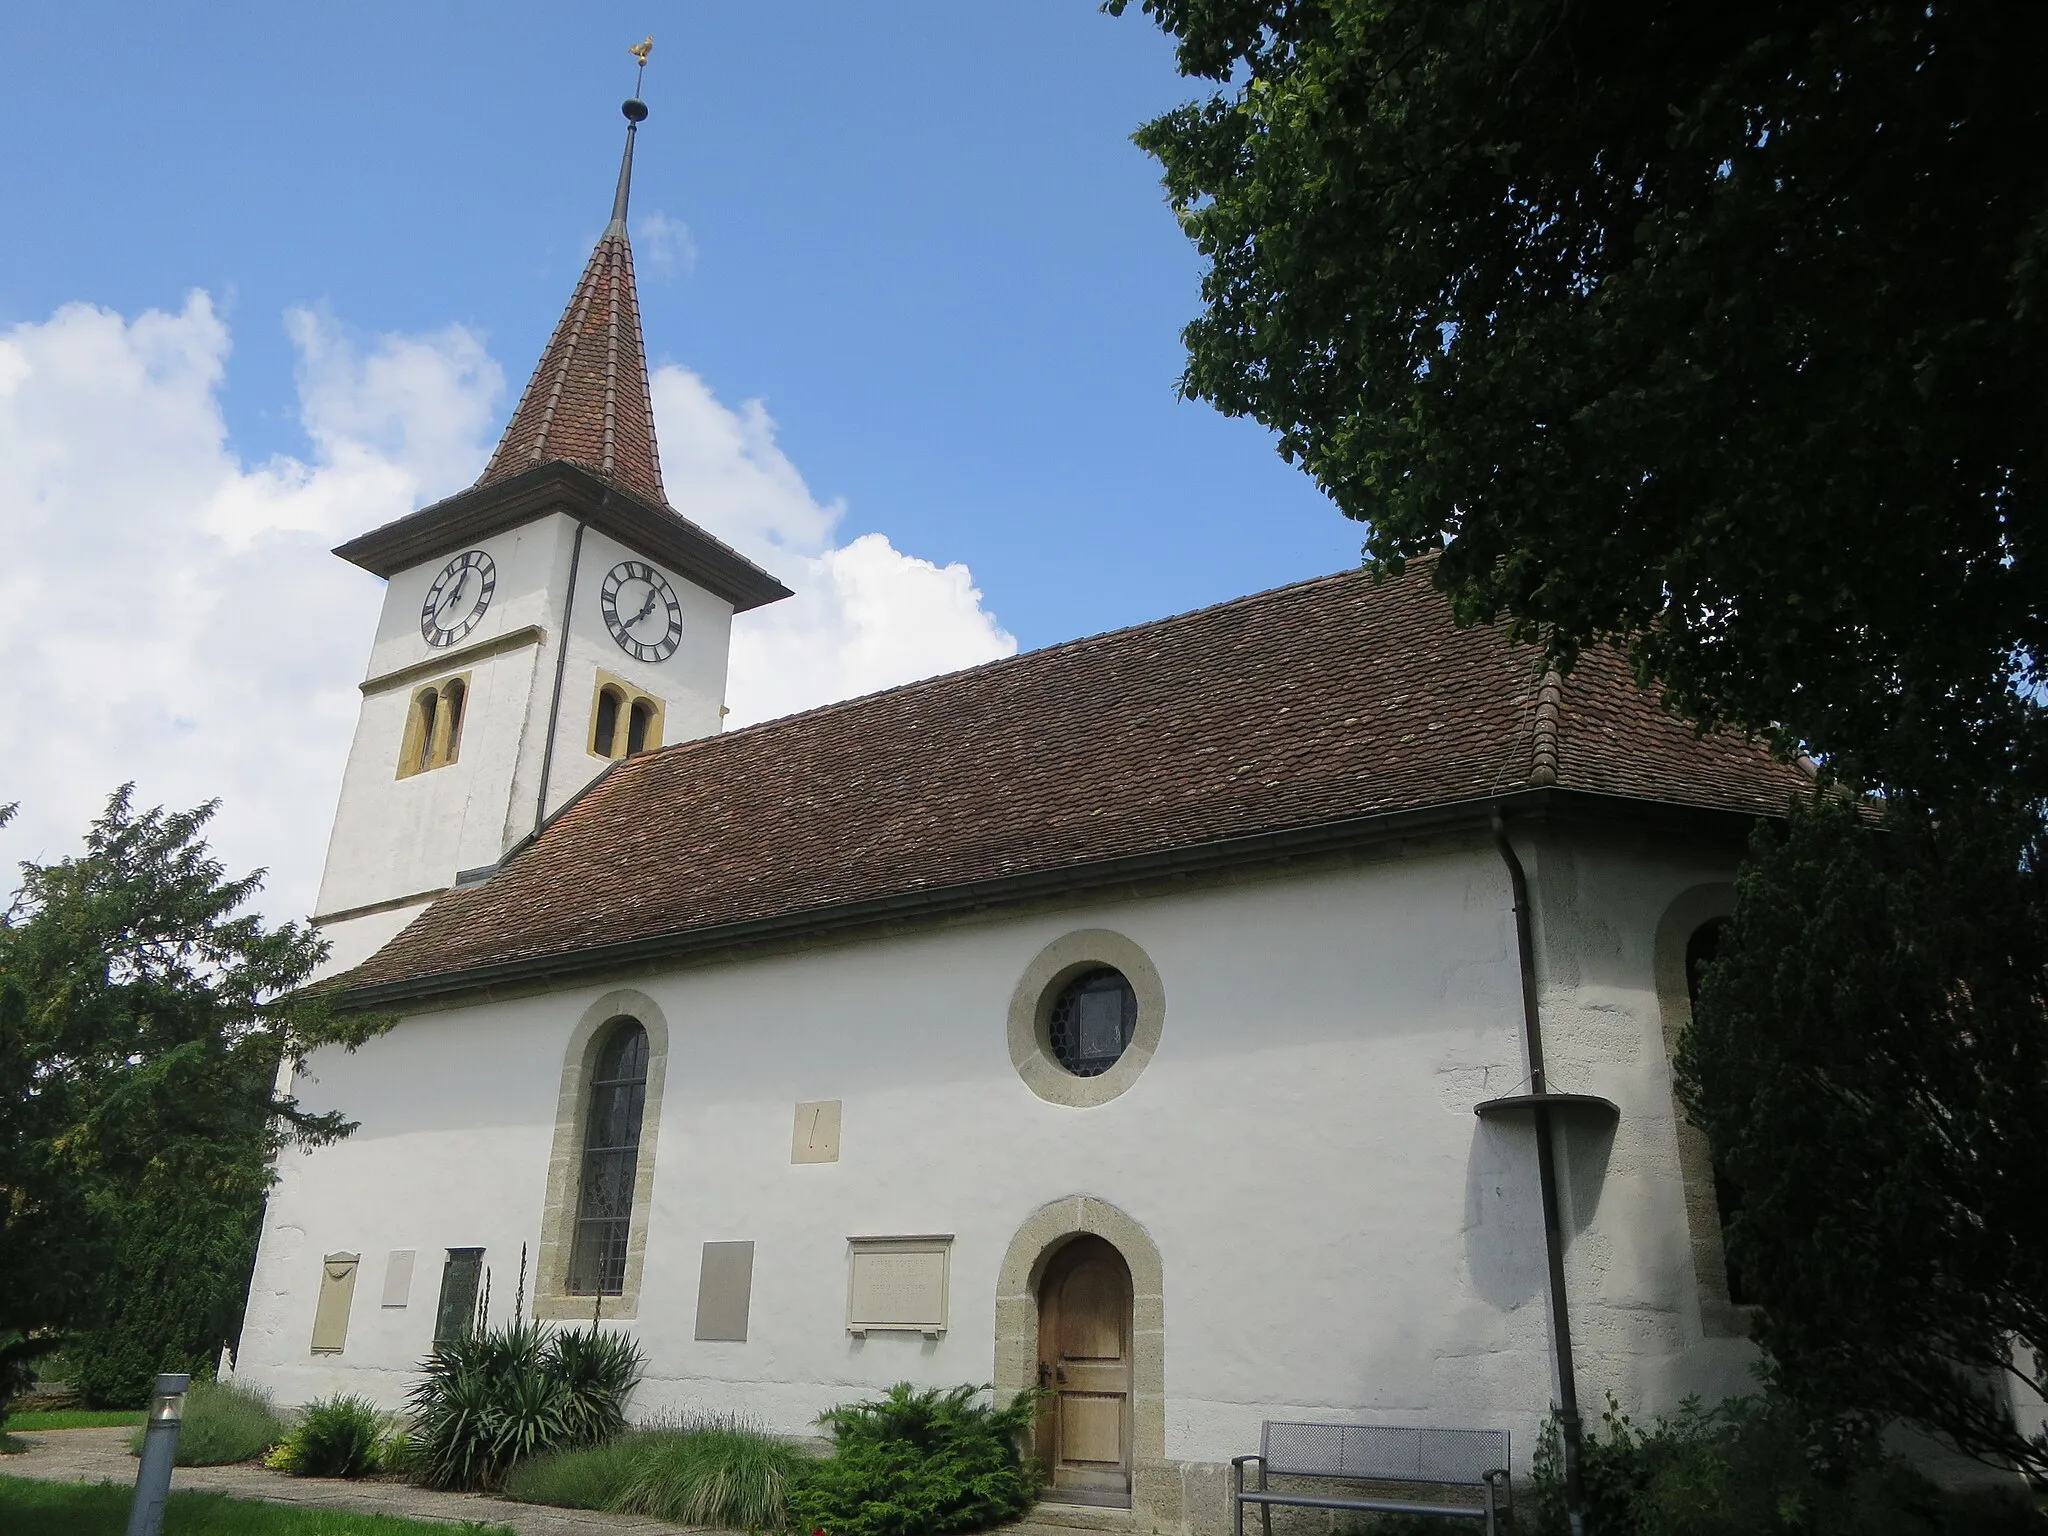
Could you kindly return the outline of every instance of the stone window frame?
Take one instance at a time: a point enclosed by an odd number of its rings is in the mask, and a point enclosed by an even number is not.
[[[415,688],[409,701],[395,777],[403,779],[450,765],[458,760],[461,735],[471,709],[472,673],[464,671]],[[427,709],[430,700],[433,707],[430,724]]]
[[[1109,929],[1085,929],[1068,932],[1046,945],[1026,967],[1013,992],[1007,1015],[1007,1036],[1012,1063],[1029,1090],[1045,1101],[1069,1108],[1095,1107],[1118,1097],[1132,1086],[1159,1048],[1166,1009],[1166,993],[1158,970],[1146,952],[1127,936]],[[1115,1064],[1095,1077],[1078,1077],[1062,1067],[1051,1051],[1049,1033],[1050,1013],[1062,989],[1077,976],[1105,966],[1123,973],[1137,998],[1138,1012],[1130,1043]]]
[[[631,755],[628,749],[632,718],[635,710],[646,709],[647,725],[641,751],[652,751],[662,744],[665,719],[665,706],[662,700],[637,687],[625,678],[601,668],[596,671],[586,738],[586,751],[592,756],[608,760],[619,760]],[[600,751],[597,738],[600,711],[607,692],[616,700],[613,736],[609,751]]]
[[[1737,1304],[1731,1298],[1719,1205],[1716,1194],[1711,1147],[1704,1133],[1690,1122],[1677,1096],[1674,1070],[1670,1075],[1679,1168],[1702,1331],[1706,1338],[1750,1338],[1757,1313],[1755,1306]],[[1668,1069],[1674,1064],[1680,1038],[1693,1019],[1686,967],[1687,945],[1703,925],[1734,914],[1735,886],[1724,882],[1699,885],[1684,891],[1668,905],[1657,927],[1654,949],[1655,986],[1663,1027]]]
[[[587,1006],[567,1043],[548,1175],[535,1282],[533,1316],[540,1320],[636,1319],[641,1286],[670,1033],[664,1012],[648,994],[629,988],[608,991]],[[603,1296],[569,1293],[567,1282],[575,1229],[590,1081],[612,1020],[631,1017],[645,1031],[648,1043],[647,1078],[636,1167],[625,1273],[620,1294]]]

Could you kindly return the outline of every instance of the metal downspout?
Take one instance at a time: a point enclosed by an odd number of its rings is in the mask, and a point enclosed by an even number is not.
[[[552,759],[562,694],[581,547],[587,524],[578,520],[572,546],[572,555],[562,614],[557,663],[543,752],[533,834],[537,837],[544,825]]]
[[[1573,1536],[1583,1536],[1582,1423],[1579,1413],[1564,1266],[1564,1243],[1560,1215],[1551,1110],[1539,1101],[1533,1111],[1547,1265],[1551,1323],[1559,1398],[1557,1413],[1563,1452],[1567,1512]],[[1519,958],[1525,1048],[1530,1071],[1530,1094],[1540,1096],[1547,1092],[1539,1008],[1530,898],[1526,873],[1512,845],[1502,813],[1497,807],[1490,816],[1494,839],[1511,881]]]

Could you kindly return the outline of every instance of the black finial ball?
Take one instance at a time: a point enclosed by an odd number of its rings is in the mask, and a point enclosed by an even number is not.
[[[636,97],[625,99],[622,105],[622,113],[630,122],[637,124],[645,120],[649,114],[648,106]]]

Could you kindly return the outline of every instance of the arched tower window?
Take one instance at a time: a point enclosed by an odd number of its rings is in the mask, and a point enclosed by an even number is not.
[[[649,1053],[647,1033],[635,1019],[623,1017],[611,1021],[601,1038],[586,1108],[575,1228],[566,1290],[574,1296],[621,1295],[625,1276],[642,1120],[646,1097]]]
[[[642,692],[621,677],[600,670],[593,699],[588,749],[593,756],[615,760],[661,746],[664,707],[661,700]]]
[[[416,717],[411,768],[412,772],[424,771],[433,765],[433,741],[439,718],[439,695],[437,689],[427,688],[415,696],[414,706]]]
[[[457,760],[466,709],[468,674],[463,674],[418,688],[412,696],[401,745],[397,776],[402,778],[444,766]]]
[[[618,733],[618,721],[622,699],[622,692],[615,687],[605,686],[599,688],[596,701],[591,751],[596,755],[609,758],[615,756],[614,746]]]
[[[438,763],[454,762],[458,754],[466,701],[466,685],[460,677],[445,683],[442,692],[439,750],[436,755]]]

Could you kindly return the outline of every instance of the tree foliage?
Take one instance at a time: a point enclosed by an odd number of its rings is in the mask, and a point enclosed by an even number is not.
[[[134,1324],[149,1331],[131,1288],[176,1281],[181,1264],[231,1275],[235,1261],[218,1248],[244,1241],[275,1153],[285,1144],[322,1145],[354,1128],[339,1112],[312,1113],[280,1088],[280,1066],[325,1043],[352,1047],[389,1025],[382,1016],[338,1017],[323,997],[301,989],[325,954],[324,940],[298,923],[271,927],[242,910],[260,886],[261,873],[229,879],[201,837],[215,804],[183,812],[135,811],[124,786],[89,829],[82,856],[22,866],[22,883],[0,923],[0,1336]],[[176,1337],[194,1315],[221,1318],[220,1300],[174,1294],[164,1307],[162,1345],[176,1360],[219,1345]],[[212,1230],[210,1214],[241,1225],[241,1235]],[[184,1255],[165,1247],[186,1240],[196,1247]]]
[[[1208,265],[1182,389],[1265,425],[1366,534],[1367,558],[1391,566],[1423,554],[1462,622],[1499,620],[1567,666],[1589,644],[1616,643],[1683,714],[1816,754],[1843,784],[1890,795],[1889,832],[1824,803],[1754,849],[1737,920],[1685,1046],[1691,1108],[1745,1194],[1729,1248],[1759,1299],[1780,1384],[1815,1410],[1870,1420],[1897,1413],[2041,1466],[1992,1403],[2012,1334],[2048,1349],[2042,1245],[2022,1227],[2045,1184],[2043,809],[2048,806],[2048,132],[2048,7],[1959,0],[1136,0],[1176,41],[1182,71],[1217,88],[1141,128],[1185,230]]]
[[[2022,863],[2007,857],[2016,835],[2006,815],[1931,817],[1894,804],[1885,838],[1872,838],[1853,805],[1824,799],[1779,830],[1759,828],[1739,884],[1737,910],[1678,1056],[1679,1091],[1743,1196],[1725,1235],[1731,1256],[1763,1304],[1760,1336],[1774,1359],[1778,1384],[1823,1416],[1904,1417],[1940,1426],[1967,1449],[2048,1474],[2048,1438],[2017,1433],[2005,1402],[2013,1380],[2048,1394],[2048,1362],[2017,1341],[2048,1341],[2048,1229],[2039,1218],[2048,1172],[2048,845],[2036,838]]]
[[[2042,507],[2048,438],[2048,154],[2048,8],[1977,0],[1141,0],[1177,41],[1182,70],[1226,86],[1143,127],[1186,231],[1208,263],[1203,312],[1188,328],[1185,392],[1266,423],[1347,514],[1368,523],[1367,554],[1387,563],[1444,548],[1433,575],[1466,620],[1499,616],[1567,661],[1589,642],[1617,640],[1694,720],[1748,727],[1824,757],[1853,779],[1939,794],[1998,781],[2035,800],[2048,791],[2048,560]]]

